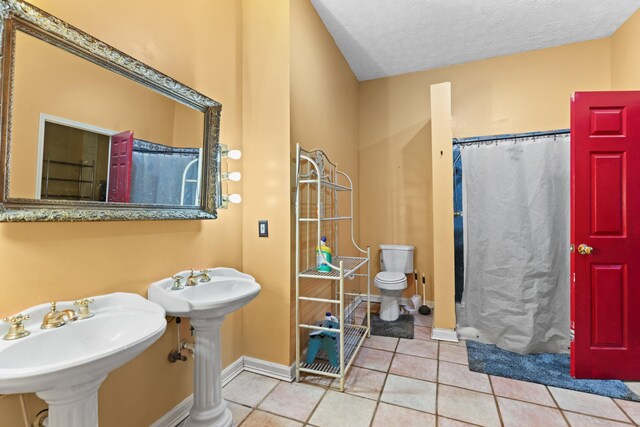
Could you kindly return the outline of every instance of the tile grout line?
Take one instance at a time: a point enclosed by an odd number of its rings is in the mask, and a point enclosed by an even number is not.
[[[560,405],[556,398],[551,391],[549,387],[550,386],[544,385],[545,388],[549,394],[556,405],[567,425],[570,426],[572,425],[568,418],[567,417],[564,410]]]
[[[390,370],[394,360],[397,353],[397,348],[400,342],[400,339],[398,339],[393,354],[386,371],[384,380],[377,398],[374,410],[368,427],[372,427],[379,408],[381,402],[381,398],[385,388],[389,375]]]
[[[332,380],[332,382],[329,386],[325,387],[323,387],[324,391],[321,397],[315,405],[314,407],[306,419],[303,423],[305,425],[309,424],[312,417],[320,404],[326,396],[329,390],[330,390],[330,386],[333,382]]]
[[[634,425],[638,425],[635,421],[624,409],[617,401],[616,399],[612,398],[611,398],[614,403],[622,412]]]
[[[499,419],[500,424],[503,426],[505,425],[500,408],[499,403],[497,399],[498,397],[495,393],[495,391],[490,377],[487,375],[489,382],[492,396],[493,396],[495,404]]]

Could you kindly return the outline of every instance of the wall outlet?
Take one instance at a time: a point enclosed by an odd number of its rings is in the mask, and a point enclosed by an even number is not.
[[[260,220],[258,221],[259,229],[259,237],[268,237],[268,221],[266,220]]]

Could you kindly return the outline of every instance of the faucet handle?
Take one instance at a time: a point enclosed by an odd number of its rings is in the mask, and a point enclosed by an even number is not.
[[[73,302],[73,305],[79,306],[79,311],[77,315],[77,320],[80,320],[90,318],[94,316],[94,313],[90,312],[89,308],[89,304],[93,303],[95,299],[89,299],[85,298]]]
[[[7,317],[1,320],[5,323],[11,323],[12,325],[16,325],[20,324],[24,321],[30,319],[29,315],[18,314],[18,315]]]
[[[204,270],[200,270],[200,274],[204,275],[204,277],[199,281],[203,282],[207,282],[211,280],[210,271],[209,269],[202,269]]]
[[[181,276],[177,274],[171,277],[174,281],[174,283],[171,289],[174,290],[180,290],[184,288],[184,287],[181,283],[181,282],[184,278]]]
[[[2,338],[5,340],[12,340],[20,338],[25,337],[31,333],[25,329],[23,323],[26,320],[30,319],[30,315],[17,314],[19,315],[11,316],[1,320],[6,323],[10,323],[9,332]]]
[[[53,312],[57,311],[56,305],[57,307],[57,302],[55,301],[51,301],[50,304],[50,311]]]

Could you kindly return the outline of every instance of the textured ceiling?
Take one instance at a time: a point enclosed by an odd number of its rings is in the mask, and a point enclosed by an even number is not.
[[[609,36],[640,7],[640,0],[311,0],[317,11],[359,80],[368,80],[503,55],[594,39]]]

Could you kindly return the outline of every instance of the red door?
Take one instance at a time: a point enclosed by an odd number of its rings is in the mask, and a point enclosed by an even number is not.
[[[112,202],[130,202],[130,191],[132,168],[133,132],[130,130],[111,136],[111,146],[109,180],[109,188],[107,201]]]
[[[635,251],[640,247],[640,92],[579,92],[574,94],[571,105],[571,238],[574,248],[571,258],[572,277],[571,292],[571,328],[574,335],[571,346],[571,375],[577,378],[612,378],[626,380],[640,380],[640,253]]]

